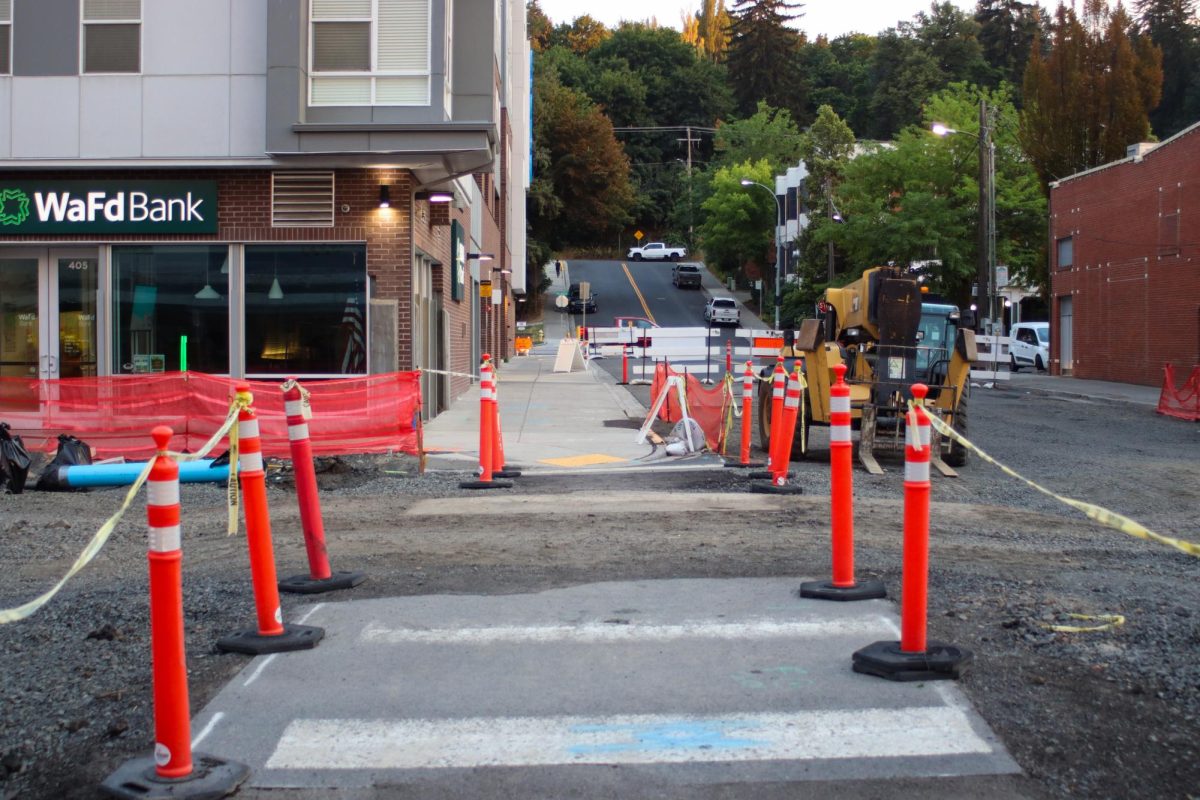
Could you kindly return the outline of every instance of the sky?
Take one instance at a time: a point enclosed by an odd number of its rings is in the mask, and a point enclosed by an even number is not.
[[[915,14],[930,9],[931,0],[804,0],[803,17],[793,22],[813,39],[822,33],[832,38],[854,31],[870,34],[876,34],[896,25],[898,20],[911,20]],[[571,22],[574,18],[587,14],[611,28],[622,20],[644,20],[654,16],[660,25],[680,29],[682,13],[695,13],[701,6],[700,0],[607,0],[599,4],[582,0],[538,0],[542,10],[556,24]],[[953,4],[969,12],[974,12],[976,0],[952,0]],[[726,0],[726,8],[732,8],[735,0]]]

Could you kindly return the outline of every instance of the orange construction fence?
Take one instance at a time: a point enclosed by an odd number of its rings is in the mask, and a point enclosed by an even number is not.
[[[685,391],[688,407],[688,415],[697,421],[703,430],[710,450],[723,453],[726,445],[727,421],[732,408],[733,395],[724,379],[713,386],[705,386],[695,375],[676,372],[667,362],[660,362],[656,364],[651,390],[651,402],[656,399],[671,375],[685,378]],[[677,395],[673,392],[668,395],[659,413],[659,418],[675,424],[683,418]]]
[[[1173,366],[1168,362],[1164,367],[1164,378],[1162,390],[1157,408],[1158,413],[1192,421],[1200,421],[1200,365],[1193,367],[1191,374],[1177,391],[1176,387]]]
[[[145,432],[161,424],[175,429],[174,445],[196,451],[220,427],[229,410],[236,379],[196,372],[175,373],[47,380],[0,378],[0,420],[8,422],[30,450],[54,451],[59,433],[71,434],[91,445],[99,458],[119,456],[142,458],[155,454]],[[303,383],[310,395],[313,412],[310,435],[314,455],[339,455],[396,451],[419,455],[420,397],[419,372],[409,371]],[[280,380],[249,381],[257,409],[264,455],[286,458],[291,456]]]

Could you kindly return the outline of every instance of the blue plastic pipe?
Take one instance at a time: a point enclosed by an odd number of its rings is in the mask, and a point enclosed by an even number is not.
[[[73,488],[112,486],[124,486],[132,484],[144,468],[144,462],[131,462],[122,464],[80,465],[76,466],[60,467],[58,476],[60,485]],[[179,478],[181,483],[214,482],[228,481],[229,469],[227,465],[212,467],[212,458],[204,460],[179,462]]]

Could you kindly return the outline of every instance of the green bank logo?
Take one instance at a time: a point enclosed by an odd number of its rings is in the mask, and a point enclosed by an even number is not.
[[[22,191],[18,189],[2,189],[0,193],[0,225],[11,226],[20,225],[28,218],[30,211],[29,197]]]

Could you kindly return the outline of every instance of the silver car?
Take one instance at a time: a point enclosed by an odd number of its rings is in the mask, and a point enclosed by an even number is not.
[[[725,324],[740,325],[740,310],[737,303],[734,299],[726,297],[714,297],[709,300],[704,313],[704,317],[707,322],[718,325]]]

